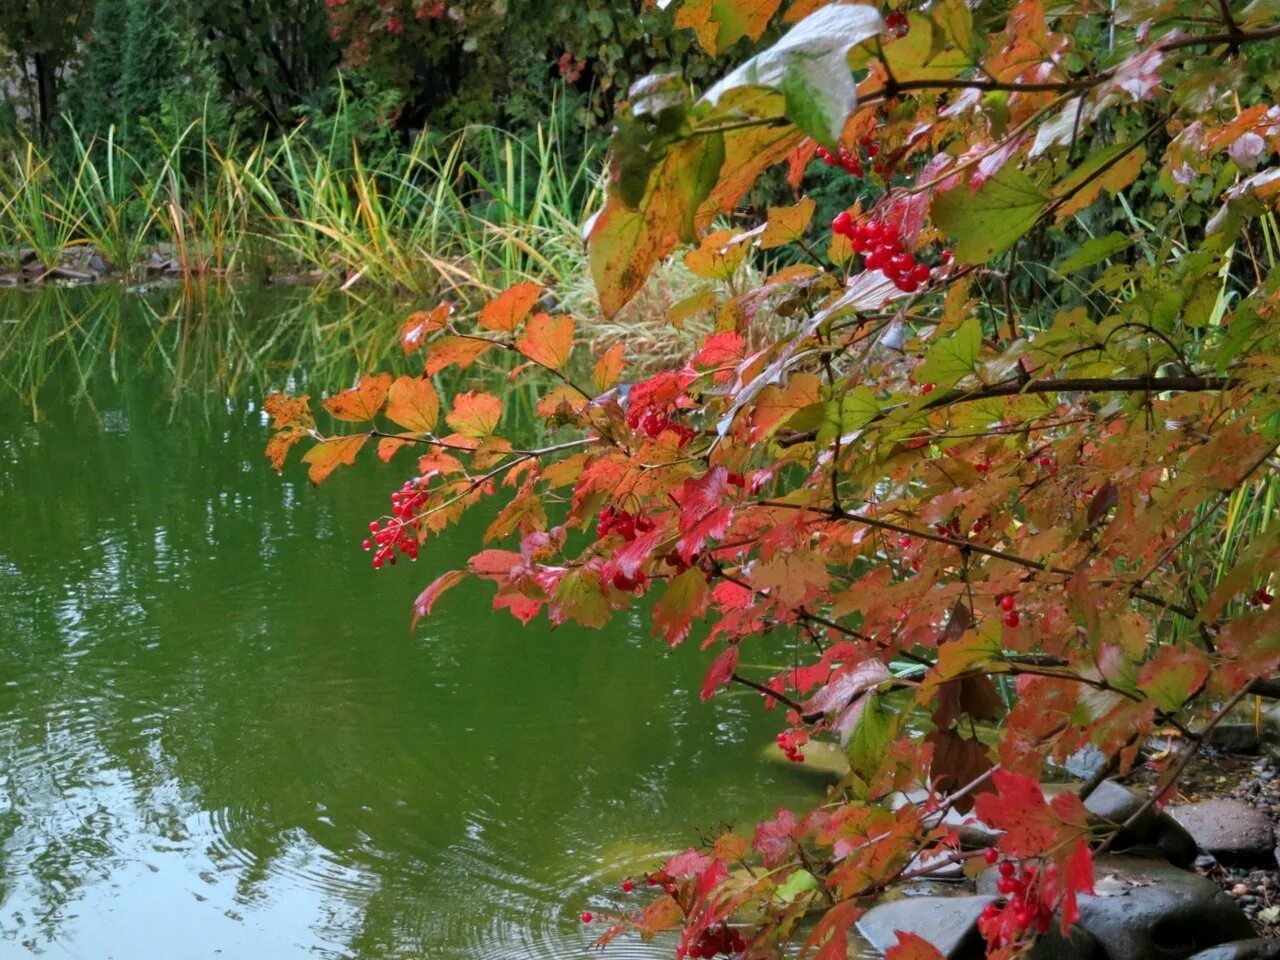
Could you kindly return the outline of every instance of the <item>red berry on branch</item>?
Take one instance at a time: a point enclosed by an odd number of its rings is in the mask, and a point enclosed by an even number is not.
[[[906,14],[902,12],[896,12],[888,15],[885,19],[885,25],[888,31],[896,37],[900,38],[906,36],[909,32],[910,27],[909,20]]]
[[[847,211],[843,211],[837,214],[832,223],[832,232],[843,235],[852,239],[854,231],[854,223],[851,214]]]
[[[1008,612],[1013,611],[1016,605],[1016,601],[1013,595],[1007,594],[1000,598],[999,603],[1000,606],[1003,611]]]
[[[588,911],[581,913],[581,919],[584,924],[588,924],[592,922],[594,918],[592,913]]]
[[[931,383],[926,383],[921,386],[920,391],[921,395],[927,395],[931,393],[935,388],[935,384]]]
[[[917,263],[911,269],[911,278],[919,283],[926,283],[930,278],[932,273],[931,269],[927,264]]]
[[[633,891],[634,887],[633,881],[629,880],[624,880],[621,884],[621,888],[624,893],[629,893]]]
[[[984,860],[990,865],[994,865],[999,858],[999,852],[993,847],[989,847],[984,850],[983,855]],[[988,905],[987,909],[991,910],[994,905]]]
[[[1020,622],[1020,614],[1016,611],[1011,611],[1003,619],[1004,624],[1008,627],[1013,628],[1017,627]]]
[[[1014,863],[1010,861],[1004,861],[1000,866],[999,871],[1002,877],[1009,878],[1013,876],[1016,871],[1016,867]]]

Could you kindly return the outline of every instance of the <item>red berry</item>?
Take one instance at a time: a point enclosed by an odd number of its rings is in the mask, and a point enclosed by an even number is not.
[[[377,532],[379,529],[379,523],[376,521],[371,521],[369,524],[369,530],[372,532]]]
[[[1002,877],[997,883],[997,888],[1000,893],[1007,895],[1012,894],[1018,887],[1017,883],[1010,877]]]
[[[1006,878],[1012,877],[1016,870],[1015,865],[1010,861],[1005,861],[1000,864],[999,871],[1002,876]]]
[[[882,264],[883,258],[878,247],[865,255],[864,264],[868,270],[877,270]]]
[[[832,225],[832,232],[852,238],[853,234],[853,219],[848,211],[843,211],[834,218]]]
[[[630,893],[634,888],[634,883],[630,880],[624,880],[621,884],[621,888],[624,893]]]
[[[927,264],[917,263],[911,269],[910,278],[922,284],[929,280],[931,276],[931,269]]]
[[[868,158],[873,159],[877,157],[880,151],[879,145],[874,143],[867,143],[866,149]]]
[[[922,395],[927,395],[932,392],[935,388],[935,384],[931,383],[926,383],[921,386],[920,391]]]
[[[918,290],[919,286],[918,282],[913,279],[899,277],[896,281],[896,285],[900,291],[907,293],[912,293]]]
[[[887,16],[884,21],[887,29],[890,32],[896,37],[904,37],[909,31],[909,20],[906,14],[902,12],[895,12]]]
[[[1016,610],[1008,613],[1003,619],[1004,624],[1008,627],[1013,628],[1018,626],[1020,622],[1020,615]]]
[[[370,550],[372,546],[371,541],[366,539],[361,544],[362,548],[366,551]]]
[[[1016,601],[1013,595],[1006,594],[1000,598],[999,603],[1001,609],[1006,612],[1010,612],[1013,611],[1016,605]]]
[[[940,257],[943,263],[950,263],[953,256],[951,249],[945,249],[940,252]]]
[[[998,852],[994,847],[990,847],[983,851],[983,859],[990,865],[994,865],[999,858]],[[990,910],[995,906],[993,904],[989,904],[987,909]]]
[[[581,913],[581,919],[584,924],[588,924],[592,922],[594,918],[592,913],[588,911]]]

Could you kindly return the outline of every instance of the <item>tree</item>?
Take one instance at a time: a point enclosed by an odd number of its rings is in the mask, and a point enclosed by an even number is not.
[[[0,7],[0,42],[13,52],[23,77],[28,80],[33,94],[30,98],[40,130],[47,135],[59,111],[60,75],[75,54],[92,10],[92,0],[12,0]]]
[[[1097,782],[1047,801],[1039,785],[1047,764],[1091,743],[1108,756],[1107,773],[1128,772],[1153,726],[1174,725],[1195,745],[1248,693],[1275,693],[1280,660],[1280,605],[1271,604],[1280,526],[1233,521],[1261,490],[1274,490],[1280,441],[1280,279],[1267,254],[1280,184],[1275,17],[1269,4],[1080,5],[1048,12],[1039,0],[992,12],[954,0],[891,15],[857,4],[684,1],[675,14],[712,53],[784,22],[786,34],[693,100],[679,75],[638,82],[614,128],[607,199],[587,230],[602,314],[615,314],[682,243],[686,266],[717,289],[673,310],[673,322],[701,307],[716,323],[687,363],[623,387],[624,345],[588,363],[574,337],[591,319],[549,315],[537,284],[520,284],[473,314],[444,305],[409,317],[402,338],[408,373],[370,376],[321,405],[338,427],[319,427],[307,398],[270,397],[275,466],[301,441],[315,483],[371,446],[383,460],[417,458],[365,545],[376,568],[409,558],[472,506],[501,500],[480,552],[421,591],[413,617],[426,617],[465,576],[493,582],[496,611],[598,627],[651,594],[654,633],[674,646],[699,631],[710,657],[702,698],[739,683],[786,716],[778,744],[799,761],[809,738],[838,739],[852,768],[829,802],[687,850],[647,878],[661,893],[636,912],[609,918],[604,937],[680,928],[680,957],[764,948],[795,936],[801,913],[821,914],[807,941],[820,960],[844,957],[848,926],[888,885],[915,876],[924,855],[1005,860],[1009,898],[982,921],[992,955],[1010,956],[1056,919],[1067,927],[1091,878],[1091,854],[1111,840],[1086,822],[1082,800]],[[513,375],[545,378],[544,438],[533,444],[503,435],[503,399],[474,389],[442,398],[432,377],[498,352],[520,363]],[[769,211],[765,222],[722,228],[763,171],[783,163],[797,192],[815,156],[848,172],[849,207],[826,226],[807,197]],[[993,851],[963,851],[938,813],[975,810],[1005,833]],[[775,677],[739,665],[791,658],[798,640],[804,661]],[[889,811],[883,799],[904,787],[925,787],[928,801]],[[1159,795],[1174,784],[1194,750],[1164,762]],[[995,749],[974,735],[975,723],[1001,721]],[[751,257],[765,279],[746,286],[737,268]]]

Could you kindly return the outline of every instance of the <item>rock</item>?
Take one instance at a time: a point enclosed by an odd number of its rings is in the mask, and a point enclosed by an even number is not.
[[[857,924],[858,931],[869,944],[882,953],[897,944],[897,931],[914,933],[933,944],[948,960],[984,960],[985,942],[977,928],[977,922],[985,907],[997,899],[990,896],[965,896],[947,897],[913,896],[875,906],[860,918]],[[1028,960],[1094,960],[1102,957],[1096,940],[1084,930],[1073,930],[1071,938],[1066,940],[1055,928],[1040,938],[1027,956]]]
[[[1280,940],[1256,938],[1222,944],[1195,954],[1189,960],[1280,960]]]
[[[1228,865],[1260,865],[1274,862],[1276,843],[1275,827],[1269,818],[1256,807],[1237,800],[1217,799],[1182,805],[1170,806],[1167,810],[1170,816],[1188,831],[1200,850],[1213,855],[1219,862]]]
[[[1090,779],[1107,764],[1108,759],[1105,753],[1091,744],[1087,744],[1069,756],[1063,764],[1063,768],[1073,776],[1086,781]]]
[[[1249,919],[1231,897],[1207,878],[1178,868],[1159,859],[1119,855],[1100,856],[1095,863],[1095,895],[1078,895],[1080,916],[1076,926],[1093,937],[1108,960],[1177,960],[1222,943],[1254,935]],[[994,889],[999,874],[993,869],[982,873],[976,886],[980,894]]]
[[[1258,752],[1260,741],[1259,730],[1251,723],[1222,723],[1212,728],[1209,732],[1206,743],[1210,746],[1229,753],[1252,754]]]
[[[1264,753],[1273,758],[1280,759],[1280,701],[1263,711],[1260,735],[1262,748]]]
[[[977,922],[985,907],[997,898],[990,896],[964,896],[960,897],[911,897],[877,905],[864,914],[857,922],[859,933],[882,954],[897,943],[897,930],[914,933],[929,941],[949,960],[965,960],[982,957],[986,951],[984,941],[977,929]]]
[[[813,775],[838,780],[847,775],[850,770],[848,758],[842,749],[836,744],[825,741],[809,741],[799,748],[805,761],[798,763],[791,762],[777,745],[771,743],[763,752],[764,759],[784,764],[799,773]]]
[[[1122,831],[1112,844],[1112,850],[1118,852],[1139,847],[1152,847],[1175,866],[1188,867],[1193,863],[1197,853],[1196,843],[1187,831],[1166,813],[1149,808],[1132,827]],[[1146,801],[1148,795],[1108,780],[1102,782],[1085,801],[1085,807],[1099,823],[1124,824]]]

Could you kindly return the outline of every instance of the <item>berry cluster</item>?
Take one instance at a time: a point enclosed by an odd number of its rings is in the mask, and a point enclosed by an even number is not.
[[[866,270],[879,270],[901,291],[912,294],[933,276],[933,268],[919,261],[903,247],[898,228],[893,224],[877,220],[870,220],[864,223],[855,221],[848,211],[843,211],[835,217],[832,223],[832,231],[849,239],[854,250],[862,255]],[[950,260],[950,251],[943,251],[941,257],[943,264]]]
[[[1262,588],[1260,588],[1251,595],[1249,602],[1250,606],[1266,606],[1272,603],[1274,599],[1273,595]]]
[[[903,12],[895,12],[887,15],[884,19],[886,30],[896,38],[901,38],[906,36],[909,32],[909,20],[907,14]]]
[[[817,146],[816,155],[829,166],[840,166],[847,172],[858,177],[862,177],[864,172],[859,157],[855,154],[849,151],[841,144],[838,149],[838,155],[833,155],[829,150],[822,146]]]
[[[601,538],[615,532],[628,542],[634,541],[638,532],[643,533],[652,531],[655,526],[654,522],[646,517],[638,517],[624,510],[617,510],[611,506],[605,506],[601,511],[596,528],[597,537]]]
[[[647,409],[629,409],[627,415],[627,423],[633,430],[638,429],[650,438],[656,438],[665,431],[675,432],[679,438],[678,444],[681,448],[697,436],[697,431],[688,425],[675,421],[660,411],[651,408]]]
[[[1008,627],[1013,628],[1018,626],[1020,622],[1020,615],[1016,607],[1016,598],[1011,594],[1005,594],[999,598],[998,602],[1001,610],[1004,612],[1003,623]]]
[[[1000,877],[996,888],[1008,898],[1004,906],[992,903],[985,908],[978,922],[979,930],[987,940],[989,949],[998,949],[1016,943],[1024,934],[1033,930],[1038,933],[1047,933],[1050,928],[1053,910],[1040,896],[1040,872],[1034,864],[1017,865],[1007,860],[999,864]],[[984,855],[988,863],[995,864],[999,858],[995,848],[988,848]]]
[[[694,960],[702,958],[713,958],[720,954],[732,954],[744,952],[747,945],[742,936],[726,924],[704,930],[697,941],[689,946],[685,956]]]
[[[808,734],[803,731],[798,732],[789,730],[778,734],[775,739],[778,746],[791,762],[798,763],[804,762],[804,757],[800,749],[801,745],[808,741]]]
[[[416,513],[427,497],[427,492],[416,487],[414,481],[406,481],[401,489],[390,494],[393,517],[383,524],[376,520],[369,523],[369,530],[374,536],[362,542],[362,549],[373,552],[372,565],[376,571],[386,564],[395,565],[398,551],[416,561],[419,550],[419,523]]]

